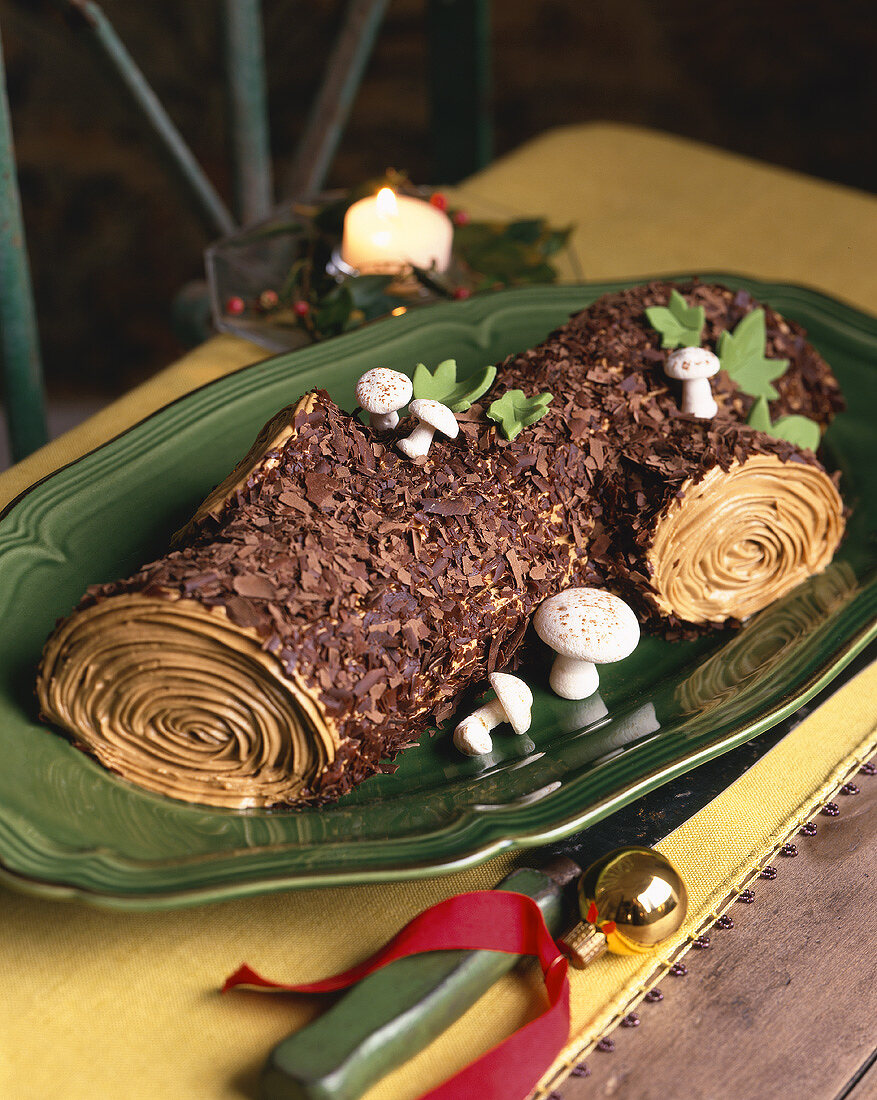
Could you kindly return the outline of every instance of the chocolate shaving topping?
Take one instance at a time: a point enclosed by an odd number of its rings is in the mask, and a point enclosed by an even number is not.
[[[475,501],[471,499],[457,499],[441,500],[427,499],[422,502],[422,512],[429,514],[447,516],[458,516],[469,515],[475,507]]]
[[[254,599],[273,600],[277,598],[278,591],[274,584],[268,577],[251,574],[241,574],[233,578],[232,586],[238,595]]]

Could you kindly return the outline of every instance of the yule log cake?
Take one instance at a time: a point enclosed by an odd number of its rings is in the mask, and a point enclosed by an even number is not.
[[[397,447],[413,428],[409,416],[391,430],[378,430],[339,408],[324,391],[310,392],[272,418],[233,473],[207,498],[168,554],[123,581],[93,587],[48,640],[37,681],[42,715],[107,767],[146,789],[185,800],[225,807],[321,804],[382,770],[430,724],[452,714],[463,691],[493,670],[511,668],[532,614],[544,599],[571,586],[605,587],[629,602],[644,627],[672,639],[745,619],[827,565],[843,533],[843,511],[836,485],[811,451],[760,429],[809,418],[822,431],[843,404],[836,381],[799,326],[740,294],[717,286],[653,284],[602,298],[535,347],[504,360],[489,391],[459,416],[456,439],[437,432],[425,457],[412,460]],[[684,412],[683,386],[663,373],[674,341],[720,350],[725,368],[710,380],[716,412],[706,418]],[[488,411],[514,405],[515,392],[553,395],[536,420],[509,441]],[[766,403],[738,351],[761,323],[763,336],[754,361],[774,382],[776,397]]]

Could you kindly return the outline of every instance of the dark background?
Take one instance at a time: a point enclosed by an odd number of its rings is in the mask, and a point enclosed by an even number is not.
[[[670,131],[859,188],[875,189],[875,65],[877,28],[871,3],[738,1],[731,5],[689,0],[494,0],[492,20],[495,151],[498,156],[551,126],[595,120],[623,121]],[[169,327],[170,305],[181,285],[202,274],[202,250],[211,238],[155,153],[142,124],[79,34],[59,16],[50,0],[1,0],[0,9],[17,156],[48,383],[52,393],[118,394],[174,358],[181,350]],[[230,203],[218,4],[211,2],[104,0],[101,4],[217,187]],[[328,182],[344,187],[396,165],[420,182],[433,182],[428,124],[425,0],[393,0]],[[345,5],[339,0],[263,0],[275,175],[283,180]]]

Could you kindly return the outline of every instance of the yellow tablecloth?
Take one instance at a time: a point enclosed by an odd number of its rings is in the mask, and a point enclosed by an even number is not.
[[[242,994],[219,998],[217,984],[243,959],[271,974],[299,981],[348,965],[377,946],[419,909],[458,890],[487,887],[503,875],[511,856],[464,874],[399,885],[311,891],[211,905],[188,911],[144,914],[103,912],[0,892],[3,916],[0,952],[0,1096],[14,1100],[81,1100],[106,1097],[216,1100],[253,1095],[255,1075],[270,1045],[318,1009],[316,1003]],[[806,283],[871,309],[876,289],[877,202],[863,195],[669,137],[624,127],[597,125],[551,131],[459,187],[455,197],[477,215],[505,208],[576,223],[575,248],[587,278],[604,279],[682,270],[725,270]],[[877,669],[870,668],[774,749],[761,764],[661,845],[689,877],[694,907],[680,943],[750,871],[874,746],[877,709]],[[0,476],[0,506],[31,483],[188,390],[262,356],[250,343],[217,337],[69,434]],[[467,1016],[410,1064],[370,1092],[372,1100],[415,1097],[523,1021],[533,1009],[533,987],[511,976],[497,985]],[[574,980],[575,1038],[567,1060],[613,1019],[648,978],[653,965],[609,958]]]

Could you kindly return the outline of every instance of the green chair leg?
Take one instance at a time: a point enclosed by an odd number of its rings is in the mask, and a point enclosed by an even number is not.
[[[45,403],[37,326],[16,174],[14,150],[1,43],[0,41],[0,344],[2,348],[2,387],[13,460],[18,461],[47,442]]]
[[[270,156],[265,67],[260,0],[224,0],[225,67],[231,123],[236,209],[239,220],[245,225],[268,216],[272,205],[272,172]]]

